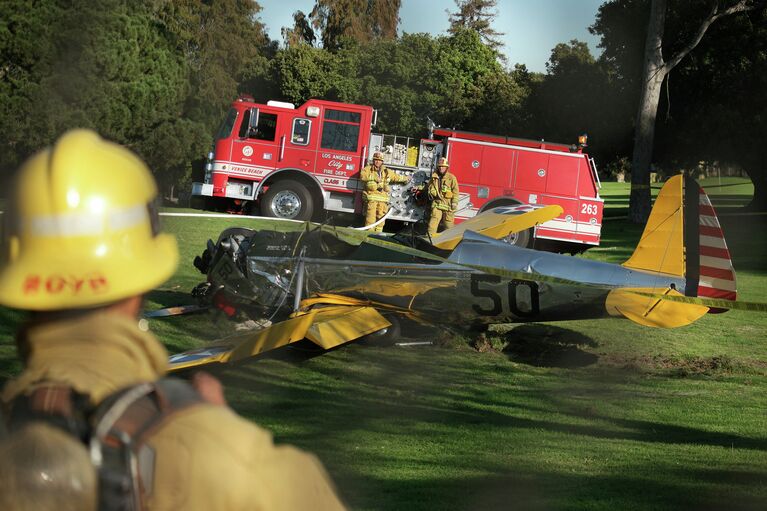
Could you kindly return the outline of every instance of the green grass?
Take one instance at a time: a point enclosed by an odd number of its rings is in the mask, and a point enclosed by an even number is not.
[[[739,208],[749,203],[753,195],[753,184],[749,179],[736,177],[724,177],[720,178],[709,178],[698,181],[710,197],[714,205],[722,213],[726,213],[730,210]],[[604,217],[626,216],[629,203],[630,189],[630,183],[602,182],[602,187],[599,194],[605,201],[605,210]],[[657,195],[663,183],[651,184],[651,191],[653,198]]]
[[[413,336],[438,341],[438,346],[421,348],[380,348],[353,344],[319,356],[296,350],[216,371],[226,385],[229,402],[236,411],[273,431],[277,442],[289,442],[319,454],[352,509],[415,510],[448,509],[581,509],[586,510],[767,509],[767,315],[732,311],[705,317],[693,325],[675,330],[651,330],[621,319],[497,326],[484,336],[421,328]],[[725,216],[721,219],[735,261],[740,299],[767,302],[767,219],[762,216]],[[149,309],[192,302],[187,292],[203,278],[190,262],[232,220],[164,218],[166,228],[178,236],[182,257],[178,272],[168,283],[148,296]],[[151,327],[172,352],[196,346],[233,330],[230,323],[214,314],[151,320]],[[630,255],[642,229],[611,218],[604,223],[603,244],[583,256],[618,263]],[[0,376],[7,378],[19,371],[9,339],[19,315],[1,310]],[[614,187],[614,195],[605,194],[608,204],[627,193]],[[238,219],[235,224],[246,226],[252,221]]]

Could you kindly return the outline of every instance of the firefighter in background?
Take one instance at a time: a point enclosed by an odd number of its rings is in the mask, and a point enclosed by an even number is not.
[[[363,168],[360,174],[360,179],[365,185],[363,196],[366,226],[373,224],[384,217],[388,213],[391,188],[389,184],[402,183],[407,183],[410,178],[397,174],[383,165],[383,154],[376,151],[373,155],[372,163]],[[371,229],[375,232],[382,232],[384,225],[383,221]]]
[[[30,312],[28,321],[17,334],[17,346],[25,367],[19,376],[6,384],[1,398],[11,425],[17,410],[47,411],[72,393],[82,394],[94,407],[119,389],[157,380],[167,372],[168,352],[148,330],[146,320],[139,320],[143,294],[165,282],[175,271],[178,260],[176,241],[171,235],[160,232],[154,203],[158,190],[147,166],[129,150],[104,140],[90,130],[73,130],[62,136],[53,147],[40,152],[25,162],[9,195],[13,200],[4,216],[6,224],[0,269],[0,305]],[[154,464],[141,465],[142,510],[344,509],[319,459],[289,446],[275,446],[270,433],[242,418],[226,406],[215,379],[209,376],[196,401],[168,414],[140,440],[153,453]],[[178,384],[193,393],[187,384]]]
[[[433,173],[429,182],[427,191],[429,200],[431,201],[431,210],[428,231],[429,236],[434,236],[438,231],[441,224],[446,229],[454,227],[454,215],[458,207],[459,191],[458,183],[456,178],[452,173],[448,172],[449,165],[447,159],[443,157],[438,160],[437,172]]]

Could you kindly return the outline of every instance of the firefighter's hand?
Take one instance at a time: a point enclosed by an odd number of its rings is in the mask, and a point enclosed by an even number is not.
[[[447,199],[452,199],[453,197],[453,193],[449,190],[444,192],[444,198]]]
[[[200,395],[205,402],[215,405],[222,406],[227,406],[222,384],[217,378],[206,372],[200,371],[194,373],[191,379],[191,384]]]

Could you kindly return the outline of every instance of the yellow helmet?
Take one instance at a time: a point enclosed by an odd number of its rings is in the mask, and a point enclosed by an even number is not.
[[[439,158],[437,166],[440,167],[449,167],[449,164],[447,159],[448,158],[443,157]]]
[[[99,306],[141,294],[161,284],[173,274],[179,260],[174,236],[158,233],[157,214],[153,204],[158,189],[146,165],[128,149],[104,140],[90,130],[72,130],[61,137],[52,148],[48,148],[31,157],[21,168],[11,192],[9,208],[6,212],[0,279],[0,306],[39,311]]]
[[[382,161],[384,160],[383,155],[381,152],[378,151],[373,153],[373,161],[378,160]]]

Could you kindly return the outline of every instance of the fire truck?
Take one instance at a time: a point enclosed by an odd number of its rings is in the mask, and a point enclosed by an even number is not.
[[[391,169],[411,177],[411,184],[392,187],[391,209],[386,219],[417,222],[424,218],[425,205],[415,199],[410,189],[428,180],[440,156],[447,157],[460,186],[460,198],[456,224],[490,208],[514,205],[560,205],[565,210],[561,216],[527,231],[512,235],[508,241],[522,246],[554,244],[559,250],[578,251],[599,244],[604,202],[599,195],[600,184],[594,161],[583,150],[585,140],[571,145],[438,128],[430,122],[428,138],[419,139],[374,133],[378,112],[369,106],[312,99],[300,106],[275,101],[259,104],[249,97],[241,97],[233,103],[216,135],[213,151],[208,155],[203,182],[194,182],[192,193],[193,204],[202,202],[206,209],[233,210],[273,217],[302,220],[316,218],[325,212],[362,213],[362,184],[358,179],[360,171],[375,151],[384,153],[384,163]]]

